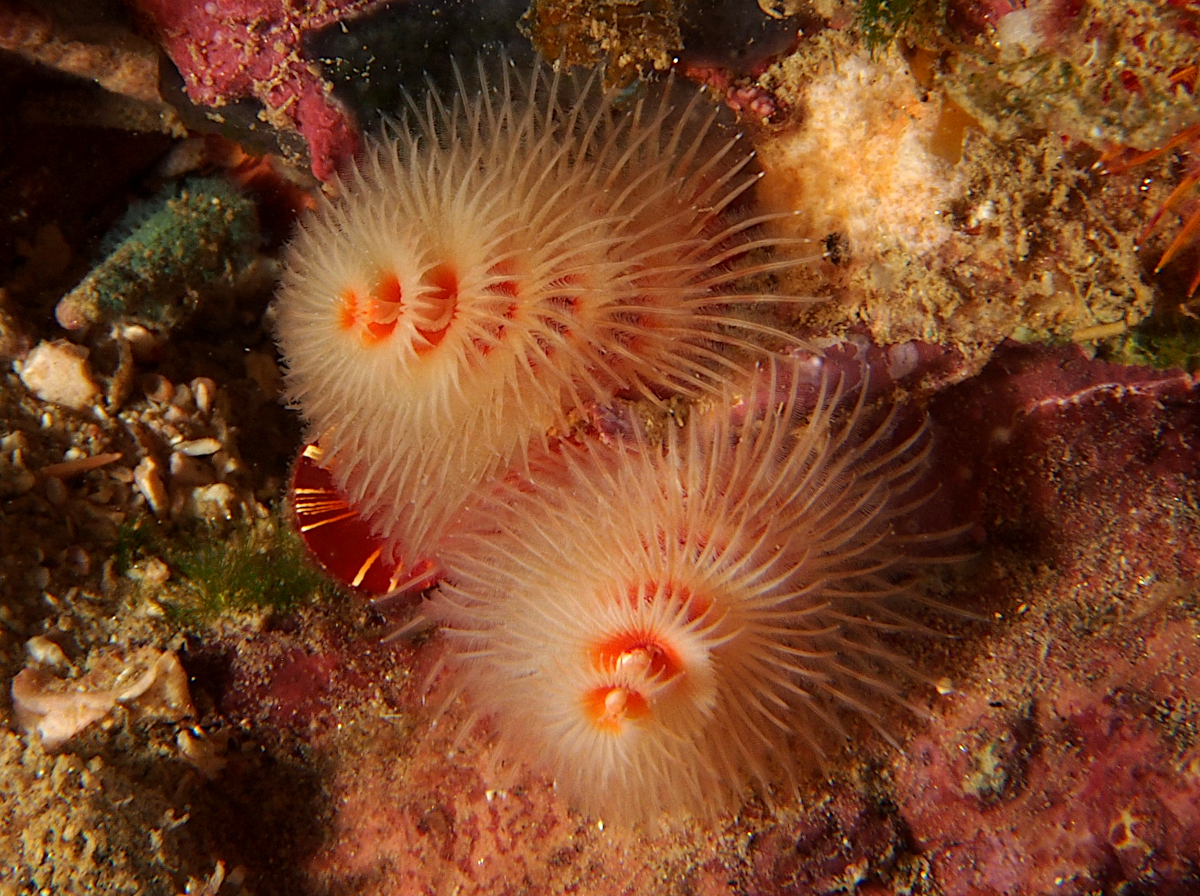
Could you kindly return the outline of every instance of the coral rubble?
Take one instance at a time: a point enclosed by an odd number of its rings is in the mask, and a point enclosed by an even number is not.
[[[892,46],[869,54],[843,33],[823,33],[769,70],[758,82],[793,109],[789,116],[772,122],[761,152],[774,202],[797,210],[798,231],[826,248],[826,264],[819,269],[792,272],[792,289],[831,294],[833,301],[802,312],[800,325],[841,334],[856,326],[866,328],[878,344],[890,344],[914,339],[957,347],[969,360],[966,370],[977,371],[1002,339],[1091,339],[1095,333],[1112,335],[1139,324],[1149,313],[1154,300],[1137,249],[1136,185],[1132,178],[1105,184],[1091,166],[1100,152],[1054,134],[1028,133],[1009,141],[962,114],[945,88],[923,63]]]
[[[573,0],[533,0],[523,20],[534,45],[543,57],[574,66],[604,65],[607,86],[626,86],[644,70],[668,70],[682,44],[679,23],[682,8],[673,0],[617,0],[613,2],[577,2]]]

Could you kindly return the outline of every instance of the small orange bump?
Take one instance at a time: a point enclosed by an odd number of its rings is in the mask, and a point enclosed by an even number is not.
[[[341,330],[350,330],[356,325],[358,317],[358,309],[360,301],[354,289],[349,288],[339,296],[340,304],[338,323]]]
[[[621,687],[607,685],[592,689],[584,698],[585,711],[594,724],[601,730],[614,734],[620,733],[625,720],[635,721],[649,715],[649,706],[644,696],[637,691]]]
[[[376,301],[380,303],[395,306],[400,306],[402,297],[401,285],[395,273],[389,272],[381,276],[375,292]]]
[[[664,682],[676,677],[683,671],[683,664],[677,653],[654,633],[634,630],[618,633],[593,646],[589,652],[593,666],[596,670],[611,674],[620,671],[631,672]]]
[[[456,312],[459,293],[459,280],[457,271],[451,264],[443,263],[433,267],[426,276],[432,288],[427,298],[433,307],[427,320],[417,325],[416,329],[428,344],[415,346],[419,355],[436,348],[443,340]]]

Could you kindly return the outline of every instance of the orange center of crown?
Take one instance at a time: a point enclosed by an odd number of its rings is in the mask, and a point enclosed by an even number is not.
[[[625,721],[639,719],[649,714],[649,708],[644,696],[635,690],[618,686],[603,686],[592,689],[585,697],[585,711],[596,727],[605,732],[615,734],[620,732]]]
[[[448,263],[442,263],[433,267],[426,276],[430,288],[424,295],[425,308],[415,324],[417,331],[424,339],[425,343],[417,343],[414,347],[418,354],[422,354],[435,348],[441,344],[454,317],[459,297],[459,279],[456,269]]]
[[[677,653],[654,633],[634,630],[620,633],[593,645],[589,653],[594,668],[609,674],[624,672],[665,682],[672,679],[681,673],[683,665]]]
[[[649,715],[650,708],[644,695],[628,684],[633,681],[642,680],[668,681],[681,673],[682,665],[676,653],[649,632],[628,631],[611,637],[594,646],[589,653],[594,668],[608,675],[617,676],[627,684],[609,684],[593,688],[584,696],[584,708],[587,716],[599,730],[612,734],[620,733],[626,720],[637,720]]]
[[[339,325],[344,330],[358,329],[363,346],[374,346],[384,341],[392,335],[402,310],[401,287],[397,276],[392,272],[383,272],[372,289],[364,293],[354,287],[349,287],[340,294]]]
[[[441,344],[457,312],[459,297],[459,278],[456,268],[447,262],[432,267],[424,277],[426,288],[417,302],[406,307],[402,299],[402,290],[398,277],[391,271],[382,271],[373,287],[366,290],[351,285],[339,295],[339,325],[344,330],[356,330],[364,346],[370,347],[380,344],[392,336],[403,312],[409,312],[414,327],[421,338],[413,345],[418,354],[425,354]]]

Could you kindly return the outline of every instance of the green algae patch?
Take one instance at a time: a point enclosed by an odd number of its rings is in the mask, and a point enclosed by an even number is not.
[[[76,330],[95,323],[130,320],[156,327],[172,327],[196,311],[207,294],[235,287],[250,267],[261,242],[257,211],[253,201],[239,192],[233,185],[219,178],[197,178],[163,191],[146,205],[132,210],[117,230],[127,234],[117,239],[114,249],[55,308],[56,319],[65,329]]]
[[[863,0],[858,9],[856,19],[865,44],[872,53],[888,44],[903,33],[910,24],[932,19],[937,14],[939,5],[937,0]]]
[[[1180,315],[1155,315],[1139,326],[1115,339],[1101,352],[1105,358],[1118,363],[1150,366],[1160,369],[1181,369],[1192,375],[1200,371],[1200,321]]]
[[[226,538],[207,538],[193,545],[169,550],[164,557],[177,581],[172,598],[165,602],[168,614],[184,625],[202,624],[225,614],[252,611],[286,612],[320,597],[333,588],[313,565],[302,543],[288,526],[269,525],[237,532]]]

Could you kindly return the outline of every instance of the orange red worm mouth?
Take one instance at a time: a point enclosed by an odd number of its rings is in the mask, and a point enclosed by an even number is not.
[[[290,490],[290,504],[294,514],[297,531],[319,565],[332,577],[343,584],[371,596],[382,596],[394,591],[405,580],[425,572],[433,574],[433,564],[427,561],[414,565],[413,570],[406,570],[386,553],[386,539],[374,532],[371,525],[338,489],[330,470],[320,464],[324,455],[318,444],[310,443],[303,447],[294,465]]]
[[[353,286],[347,287],[338,295],[339,307],[338,325],[342,331],[357,331],[364,348],[380,345],[392,337],[401,321],[408,317],[419,339],[413,340],[413,349],[419,356],[428,353],[442,343],[457,312],[459,297],[459,276],[453,265],[443,263],[435,266],[426,274],[423,295],[414,303],[407,302],[399,278],[393,270],[379,273],[373,288],[365,292]]]

